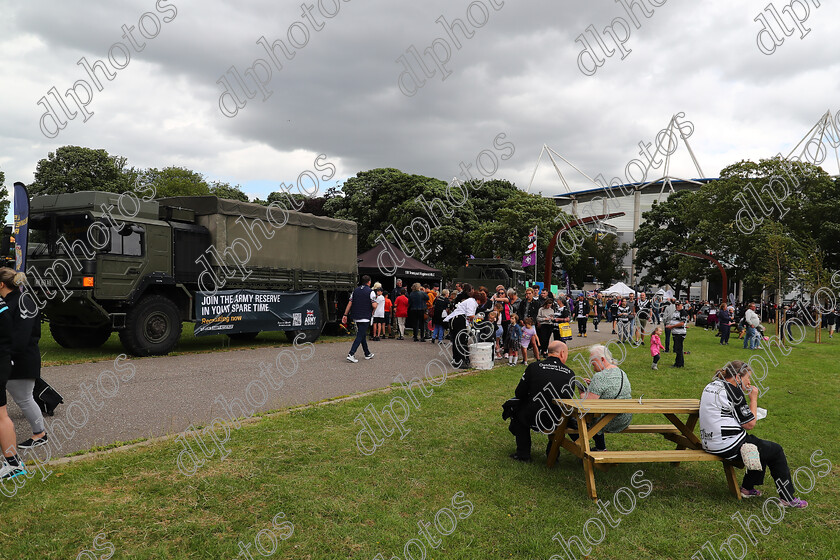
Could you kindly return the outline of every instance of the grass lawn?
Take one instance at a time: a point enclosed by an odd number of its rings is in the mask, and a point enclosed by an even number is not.
[[[173,441],[49,467],[53,472],[45,482],[37,473],[12,498],[0,497],[1,558],[104,558],[113,549],[113,558],[241,558],[239,546],[250,546],[251,558],[268,557],[256,551],[255,538],[270,553],[273,535],[277,546],[271,557],[300,559],[405,558],[404,545],[418,535],[418,522],[429,523],[436,548],[425,545],[427,559],[568,559],[553,535],[582,538],[585,525],[594,541],[601,537],[593,517],[604,520],[586,494],[582,466],[564,450],[551,471],[544,464],[545,437],[535,433],[532,465],[512,462],[513,440],[501,418],[501,403],[510,396],[523,369],[520,365],[449,379],[411,411],[402,441],[396,431],[369,457],[356,450],[357,417],[369,403],[381,410],[401,389],[338,403],[273,415],[230,432],[230,456],[222,461],[215,452],[191,478],[180,473],[175,463],[182,446]],[[745,535],[732,514],[757,515],[769,532],[763,536],[752,523],[757,544],[748,543],[742,559],[840,559],[840,470],[808,462],[816,450],[835,466],[840,460],[837,363],[840,356],[840,340],[817,345],[803,341],[762,382],[769,390],[758,402],[770,412],[753,433],[783,444],[791,468],[809,467],[813,484],[806,510],[790,510],[774,525],[763,520],[763,498],[738,501],[729,495],[721,463],[619,465],[607,472],[595,472],[600,498],[609,501],[624,486],[636,497],[635,508],[624,515],[609,507],[617,527],[607,525],[603,541],[591,550],[592,559],[691,559],[708,540],[717,552],[731,534]],[[737,340],[722,348],[710,332],[691,328],[686,343],[686,369],[651,371],[648,349],[631,349],[622,367],[629,373],[635,397],[696,398],[717,367],[748,354]],[[658,435],[607,435],[610,449],[655,449],[664,443]],[[630,480],[639,469],[653,489],[644,499]],[[765,497],[777,495],[768,474]],[[804,468],[796,480],[811,485]],[[434,523],[438,511],[440,526],[448,535],[437,533]],[[409,550],[417,560],[422,556],[415,543]],[[667,367],[674,354],[665,354],[660,364]],[[444,508],[459,516],[454,523]],[[636,422],[662,421],[651,416]],[[778,516],[777,510],[768,506],[769,516]],[[625,511],[630,502],[623,491]]]
[[[248,342],[233,341],[225,335],[193,336],[194,323],[183,323],[183,332],[176,348],[170,355],[236,350],[270,346],[289,345],[284,332],[261,332],[256,340]],[[46,366],[112,360],[120,354],[126,353],[116,332],[100,348],[86,349],[69,349],[61,347],[53,338],[47,324],[42,324],[42,337],[39,344],[42,355],[42,366]],[[348,337],[322,336],[316,342],[332,342],[340,340],[348,340]]]

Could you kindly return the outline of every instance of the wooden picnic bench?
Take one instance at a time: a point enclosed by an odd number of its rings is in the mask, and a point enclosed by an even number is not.
[[[729,489],[738,500],[741,496],[733,464],[703,450],[700,441],[694,433],[699,417],[699,399],[649,399],[645,400],[619,399],[557,399],[558,403],[566,413],[551,436],[552,443],[547,462],[549,468],[555,464],[561,446],[583,460],[587,490],[591,499],[597,499],[594,475],[594,469],[605,470],[615,463],[631,463],[668,462],[675,466],[687,461],[722,461]],[[642,414],[646,413],[663,414],[670,424],[632,424],[620,433],[634,434],[643,433],[661,434],[665,439],[677,444],[676,449],[632,451],[591,451],[589,439],[620,413]],[[577,429],[567,427],[571,418],[577,419]],[[574,441],[570,438],[570,434],[579,434],[578,440]],[[676,415],[687,415],[685,423]]]

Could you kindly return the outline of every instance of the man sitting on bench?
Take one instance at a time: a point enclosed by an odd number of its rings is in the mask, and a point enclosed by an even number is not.
[[[515,396],[518,400],[518,407],[513,410],[509,430],[516,438],[516,452],[509,457],[519,461],[529,462],[531,458],[531,429],[538,430],[544,433],[551,434],[562,416],[561,407],[553,400],[557,398],[573,399],[574,372],[564,363],[568,357],[568,349],[566,344],[560,341],[554,341],[549,344],[546,359],[534,362],[527,367],[515,391]],[[545,454],[550,451],[551,440]]]

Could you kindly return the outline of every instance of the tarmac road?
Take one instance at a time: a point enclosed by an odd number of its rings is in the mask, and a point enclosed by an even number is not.
[[[407,379],[417,376],[422,378],[428,364],[438,357],[448,373],[454,371],[449,364],[451,353],[443,351],[437,344],[414,342],[408,336],[405,341],[387,340],[369,343],[375,358],[366,362],[360,349],[356,354],[360,363],[352,364],[345,360],[351,340],[294,348],[290,346],[100,362],[48,367],[42,370],[42,377],[60,392],[65,400],[53,417],[46,417],[52,458],[110,443],[183,432],[193,425],[206,425],[219,416],[228,422],[231,416],[224,407],[229,406],[233,417],[249,416],[255,413],[299,405],[389,386],[400,373]],[[7,409],[15,424],[19,442],[30,437],[29,424],[11,398]],[[568,345],[575,347],[604,342],[611,338],[609,328],[602,328],[600,334],[592,333],[591,323],[589,338],[574,338]],[[441,375],[439,367],[431,366],[429,377]],[[68,427],[63,433],[58,420]]]

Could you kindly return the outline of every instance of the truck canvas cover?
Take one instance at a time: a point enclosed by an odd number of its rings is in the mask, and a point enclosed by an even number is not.
[[[353,222],[263,206],[258,204],[223,199],[213,196],[164,197],[158,201],[161,206],[188,208],[196,213],[196,222],[209,230],[213,244],[218,253],[224,255],[226,264],[236,266],[236,261],[228,248],[241,252],[242,242],[252,248],[248,266],[345,273],[357,275],[356,241],[357,225]],[[268,222],[269,212],[275,225]],[[252,220],[259,220],[262,224],[254,224]],[[238,244],[233,245],[237,239],[243,240]],[[276,226],[285,222],[281,228]]]

